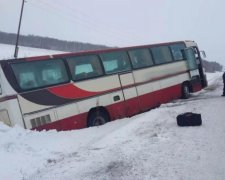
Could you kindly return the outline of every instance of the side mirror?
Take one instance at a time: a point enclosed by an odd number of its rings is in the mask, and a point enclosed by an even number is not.
[[[206,58],[206,54],[205,51],[200,51],[201,55],[201,57]]]

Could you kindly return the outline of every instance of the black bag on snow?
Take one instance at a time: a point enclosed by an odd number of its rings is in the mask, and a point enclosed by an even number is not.
[[[177,125],[180,126],[200,126],[202,123],[201,114],[194,113],[190,112],[186,112],[186,113],[181,114],[177,116]]]

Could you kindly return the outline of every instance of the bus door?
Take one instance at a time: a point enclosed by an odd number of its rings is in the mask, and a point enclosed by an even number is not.
[[[203,86],[204,88],[204,83],[203,85],[202,80],[201,74],[199,70],[199,66],[198,61],[200,60],[197,60],[194,49],[192,48],[187,48],[186,50],[185,48],[185,53],[186,57],[190,75],[191,80],[192,84],[192,91],[195,92],[201,89],[202,89]]]
[[[194,52],[195,54],[196,60],[198,67],[200,77],[201,81],[202,87],[206,87],[207,85],[206,75],[205,74],[203,68],[203,64],[199,49],[197,48],[199,47],[194,46],[196,47],[192,47],[194,48]],[[203,51],[201,51],[204,58],[206,57],[205,52]]]
[[[190,75],[191,79],[196,78],[194,77],[199,76],[199,71],[197,61],[194,50],[193,48],[188,48],[184,49],[186,60],[187,58],[187,63],[189,71],[190,71]]]
[[[139,100],[138,97],[137,90],[135,84],[134,77],[132,72],[128,72],[130,73],[125,73],[117,75],[119,76],[119,78],[123,95],[125,103],[125,110],[126,116],[131,116],[140,112]]]

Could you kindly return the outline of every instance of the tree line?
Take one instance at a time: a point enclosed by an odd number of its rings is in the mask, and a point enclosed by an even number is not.
[[[77,42],[60,40],[53,38],[36,36],[34,35],[30,35],[24,36],[26,35],[20,35],[19,41],[19,45],[22,46],[45,49],[62,51],[69,52],[77,52],[87,50],[92,50],[105,49],[109,47],[102,45],[96,45],[94,44]],[[16,34],[3,32],[0,31],[0,43],[14,45],[16,44]]]
[[[81,51],[94,50],[104,49],[111,48],[103,45],[98,45],[87,43],[85,43],[70,41],[59,40],[54,38],[44,37],[32,35],[20,35],[19,44],[20,46],[24,46],[36,48],[40,48],[45,49],[62,51],[69,52],[77,52]],[[5,44],[15,45],[16,41],[16,34],[3,32],[0,31],[0,43]],[[214,62],[203,60],[203,65],[206,71],[207,72],[223,71],[223,66],[216,62]]]
[[[203,67],[204,67],[206,72],[211,72],[212,73],[217,71],[221,72],[223,70],[223,66],[216,62],[211,62],[204,60],[203,61]]]

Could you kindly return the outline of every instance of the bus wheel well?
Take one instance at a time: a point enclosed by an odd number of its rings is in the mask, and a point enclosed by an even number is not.
[[[87,118],[87,127],[95,126],[94,119],[97,118],[98,115],[102,120],[103,118],[104,123],[103,124],[108,122],[110,121],[110,117],[109,113],[105,107],[101,106],[100,107],[96,107],[89,110]]]
[[[182,83],[182,90],[181,88],[182,94],[182,98],[184,99],[188,99],[190,96],[190,92],[192,92],[192,88],[190,82],[188,81],[186,81]]]

